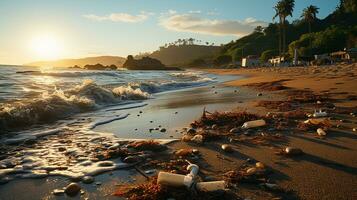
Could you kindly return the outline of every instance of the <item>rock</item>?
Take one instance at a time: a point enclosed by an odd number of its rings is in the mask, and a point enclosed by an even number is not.
[[[100,161],[99,163],[98,161],[98,166],[101,167],[110,167],[114,165],[113,161]]]
[[[239,131],[239,129],[237,128],[233,128],[228,132],[233,133],[238,133]]]
[[[192,153],[195,154],[199,154],[199,150],[197,149],[192,149]]]
[[[223,144],[222,146],[221,144],[221,149],[226,152],[233,152],[233,147],[232,146],[227,144]]]
[[[64,192],[68,195],[71,196],[74,196],[78,194],[78,193],[81,189],[80,185],[76,183],[71,183],[65,188]]]
[[[265,165],[261,162],[257,162],[256,164],[256,168],[260,168],[261,169],[265,168]]]
[[[64,195],[65,191],[66,190],[60,189],[54,189],[52,193],[54,195]]]
[[[146,174],[152,174],[156,172],[156,170],[154,169],[150,169],[152,170],[147,170],[143,172]]]
[[[301,150],[302,149],[292,147],[286,147],[285,150],[284,150],[287,155],[293,155],[291,156],[300,155],[304,152]]]
[[[257,96],[262,96],[263,94],[262,93],[258,93]]]
[[[203,136],[201,135],[196,135],[190,139],[192,140],[190,141],[197,143],[198,144],[202,144],[203,142]]]
[[[182,141],[187,142],[191,141],[192,137],[192,136],[185,134],[184,134],[181,139]]]
[[[161,132],[166,132],[166,129],[165,128],[161,128],[160,131]]]
[[[196,133],[196,129],[192,128],[190,128],[187,130],[187,134],[195,134]]]
[[[58,151],[62,152],[66,150],[66,148],[64,147],[60,147],[59,146]]]
[[[317,130],[317,134],[320,136],[326,136],[327,134],[322,128],[318,128]]]
[[[218,125],[217,124],[213,124],[211,127],[211,129],[217,129],[218,127]]]
[[[260,185],[263,186],[270,190],[278,190],[279,188],[280,187],[276,184],[268,183],[264,183]]]
[[[94,182],[94,178],[91,176],[85,176],[82,178],[82,182],[86,184],[90,184]]]
[[[124,158],[123,162],[128,163],[134,163],[138,162],[142,160],[142,158],[138,156],[126,156],[128,157]]]

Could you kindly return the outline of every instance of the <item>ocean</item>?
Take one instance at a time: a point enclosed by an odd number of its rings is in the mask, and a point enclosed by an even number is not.
[[[206,73],[193,71],[131,71],[127,70],[107,71],[71,69],[54,69],[19,66],[0,66],[0,124],[1,128],[0,132],[16,130],[53,122],[73,116],[80,113],[105,109],[116,106],[115,110],[121,105],[136,104],[139,102],[145,102],[146,99],[155,98],[155,94],[165,92],[207,85],[215,82],[215,76]],[[114,116],[106,116],[110,118]]]

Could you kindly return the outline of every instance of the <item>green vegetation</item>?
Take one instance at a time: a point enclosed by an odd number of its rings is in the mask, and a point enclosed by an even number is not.
[[[294,6],[294,0],[280,0],[274,8],[276,12],[275,18],[279,18],[279,23],[271,23],[266,27],[257,27],[251,34],[222,46],[221,51],[213,58],[217,58],[224,55],[231,56],[233,61],[238,61],[243,57],[250,55],[258,55],[262,61],[267,61],[269,58],[280,55],[284,56],[288,58],[293,56],[294,50],[296,48],[300,57],[310,57],[316,54],[330,53],[330,52],[342,50],[345,48],[352,48],[357,46],[357,0],[341,0],[340,4],[333,13],[329,15],[324,19],[318,19],[316,16],[318,12],[319,8],[313,5],[309,6],[304,9],[300,19],[290,23],[285,17],[291,16]]]
[[[186,39],[179,39],[171,43],[166,44],[162,46],[158,50],[151,53],[142,53],[134,57],[139,58],[146,56],[160,60],[164,64],[170,66],[180,66],[184,65],[186,66],[193,62],[193,61],[197,59],[201,59],[206,60],[205,58],[211,57],[220,52],[220,46],[214,46],[214,43],[204,42],[200,40],[197,40],[193,38]]]
[[[127,58],[127,59],[123,65],[123,67],[128,69],[131,70],[180,70],[179,68],[169,67],[167,67],[158,60],[153,58],[147,57],[143,57],[140,59],[133,59],[135,58],[131,55],[130,54]]]

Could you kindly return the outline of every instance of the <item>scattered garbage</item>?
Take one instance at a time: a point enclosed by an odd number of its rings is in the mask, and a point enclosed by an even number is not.
[[[261,119],[259,120],[249,121],[244,123],[242,126],[242,128],[246,129],[251,128],[259,127],[261,126],[265,126],[266,124],[265,120]]]
[[[203,136],[201,135],[196,135],[190,139],[192,140],[190,141],[197,143],[198,144],[202,144],[203,142]]]
[[[322,128],[318,128],[317,130],[317,134],[320,136],[326,136],[327,134]]]
[[[327,112],[321,110],[317,111],[315,109],[314,115],[313,113],[313,117],[326,117],[328,115]]]

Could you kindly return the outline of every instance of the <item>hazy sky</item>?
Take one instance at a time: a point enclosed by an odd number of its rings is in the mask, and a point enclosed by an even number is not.
[[[272,21],[274,13],[273,7],[278,0],[159,0],[57,0],[0,0],[0,63],[13,64],[21,64],[37,60],[65,58],[72,58],[88,56],[109,55],[128,56],[126,55],[156,50],[160,45],[177,40],[179,38],[194,38],[218,44],[229,42],[249,33],[258,25],[264,25]],[[296,0],[296,4],[293,19],[300,17],[303,8],[311,4],[320,7],[319,18],[323,18],[334,10],[338,4],[339,0]]]

